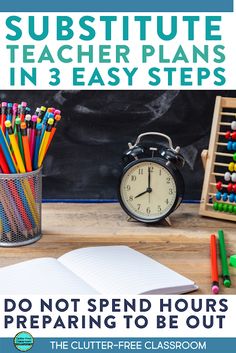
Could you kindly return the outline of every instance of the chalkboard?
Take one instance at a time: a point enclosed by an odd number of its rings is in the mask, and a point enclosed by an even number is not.
[[[0,91],[0,99],[14,102],[27,101],[32,110],[41,105],[54,106],[62,111],[63,119],[60,124],[55,138],[45,161],[43,171],[43,198],[49,200],[113,200],[117,198],[117,183],[120,171],[120,163],[123,152],[127,149],[127,143],[130,141],[134,142],[139,133],[149,131],[158,131],[170,135],[175,145],[180,145],[182,153],[187,161],[183,171],[186,187],[185,200],[198,200],[200,196],[203,178],[203,169],[200,156],[202,149],[207,148],[208,144],[215,99],[216,95],[235,97],[236,91],[4,91]]]

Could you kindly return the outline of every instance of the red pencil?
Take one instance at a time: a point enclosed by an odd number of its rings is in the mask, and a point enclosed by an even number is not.
[[[213,233],[211,236],[210,243],[211,259],[211,263],[212,281],[212,293],[214,294],[218,294],[219,292],[219,280],[218,269],[217,256],[217,252],[216,237]]]
[[[6,160],[4,156],[4,154],[0,145],[0,168],[2,169],[3,173],[8,174],[10,173],[10,171],[7,164]]]

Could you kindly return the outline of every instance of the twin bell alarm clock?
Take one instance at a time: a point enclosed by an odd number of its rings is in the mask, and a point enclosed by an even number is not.
[[[123,154],[123,167],[118,188],[118,196],[121,206],[128,215],[138,221],[149,223],[159,222],[169,216],[179,205],[183,199],[184,191],[184,180],[179,170],[184,166],[185,160],[179,152],[181,147],[174,148],[170,137],[161,133],[153,132],[148,132],[139,135],[134,145],[128,143],[129,149]],[[164,139],[168,142],[167,146],[159,143],[141,143],[144,137],[151,137],[157,139]]]

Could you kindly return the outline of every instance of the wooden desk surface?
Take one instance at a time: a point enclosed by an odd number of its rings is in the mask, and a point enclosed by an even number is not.
[[[126,216],[118,204],[43,204],[43,236],[41,240],[29,246],[14,248],[0,248],[0,267],[26,260],[41,257],[57,257],[71,250],[83,247],[103,245],[125,244],[155,259],[176,271],[194,280],[200,287],[196,294],[210,294],[210,285],[211,281],[210,274],[209,241],[209,235],[221,228],[225,231],[225,236],[228,255],[236,254],[236,223],[198,217],[198,205],[182,205],[171,217],[172,226],[164,225],[147,225],[132,221],[127,222]],[[236,268],[230,268],[233,286],[228,289],[221,286],[221,294],[236,294]]]

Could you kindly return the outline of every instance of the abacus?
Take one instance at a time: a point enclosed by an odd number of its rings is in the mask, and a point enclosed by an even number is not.
[[[211,134],[209,145],[209,149],[202,152],[202,157],[205,170],[205,174],[202,192],[199,215],[227,220],[236,221],[236,98],[227,98],[218,96],[216,100],[213,119]]]

